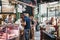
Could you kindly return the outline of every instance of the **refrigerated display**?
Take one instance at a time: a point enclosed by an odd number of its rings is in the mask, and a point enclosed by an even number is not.
[[[11,23],[4,25],[0,25],[0,40],[14,40],[12,39],[16,40],[19,39],[19,28],[18,24],[9,24]]]

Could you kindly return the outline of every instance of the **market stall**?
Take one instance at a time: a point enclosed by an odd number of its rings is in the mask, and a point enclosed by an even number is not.
[[[1,25],[0,28],[0,40],[19,40],[19,29],[17,24],[7,24],[5,25]]]
[[[47,7],[45,8],[46,9],[46,12],[45,13],[43,13],[43,15],[45,15],[44,17],[46,17],[45,21],[42,22],[42,24],[40,25],[40,30],[42,30],[40,31],[41,35],[40,36],[41,36],[41,40],[45,39],[44,40],[60,40],[59,38],[60,38],[59,35],[60,35],[60,31],[59,32],[60,28],[59,29],[60,21],[59,20],[60,20],[60,3],[57,2],[54,2],[54,3],[47,3]],[[41,13],[42,14],[42,13]],[[44,20],[44,19],[43,20]]]
[[[19,29],[20,26],[19,25],[17,29],[15,29],[16,24],[14,23],[20,19],[20,13],[22,13],[22,11],[26,11],[26,9],[28,9],[27,12],[29,11],[29,14],[30,14],[34,16],[33,11],[34,11],[34,8],[35,6],[32,5],[29,5],[29,4],[15,0],[2,0],[2,6],[1,6],[1,14],[0,14],[0,17],[1,17],[0,19],[2,20],[0,20],[0,25],[6,25],[5,29],[6,29],[5,33],[3,32],[3,34],[2,34],[3,36],[0,37],[4,37],[5,34],[5,38],[2,38],[0,40],[3,40],[4,39],[4,40],[19,40],[19,38],[22,38],[16,34],[18,34],[21,35],[22,32],[24,33],[24,30],[21,32],[21,30]],[[25,6],[28,6],[28,8],[25,9]],[[22,23],[19,23],[20,21],[18,23],[18,25]],[[34,29],[33,29],[33,33],[34,33]],[[31,10],[29,10],[29,7]],[[34,37],[34,34],[33,34],[33,37]],[[23,6],[23,5],[25,5]],[[32,11],[30,12],[30,11]],[[11,25],[13,25],[11,26]],[[18,32],[18,31],[20,31]],[[25,35],[23,34],[23,35]],[[24,38],[22,37],[24,39]],[[30,7],[31,7],[31,8]],[[2,26],[3,27],[3,26]],[[20,34],[19,34],[20,33]],[[34,39],[34,38],[33,39]]]

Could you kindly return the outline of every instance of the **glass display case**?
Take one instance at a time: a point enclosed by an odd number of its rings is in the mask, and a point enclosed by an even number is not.
[[[8,16],[11,15],[13,21],[14,18],[15,21],[16,15],[14,14],[0,14],[0,15],[2,22],[0,25],[0,40],[19,40],[19,25],[14,23],[14,21],[13,23],[9,23],[5,22],[5,19],[10,17]]]
[[[17,24],[7,24],[5,25],[0,25],[0,40],[18,40],[19,38],[19,29]]]

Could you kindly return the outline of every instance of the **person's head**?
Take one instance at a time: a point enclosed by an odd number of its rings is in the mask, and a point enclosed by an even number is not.
[[[51,17],[51,21],[54,21],[54,19],[55,18]]]
[[[20,14],[20,18],[24,18],[25,15],[22,13]]]
[[[12,18],[11,14],[10,16],[9,14],[9,18]]]

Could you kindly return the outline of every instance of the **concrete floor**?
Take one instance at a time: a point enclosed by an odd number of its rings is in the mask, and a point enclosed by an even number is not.
[[[40,31],[35,31],[34,36],[35,40],[40,40]]]

